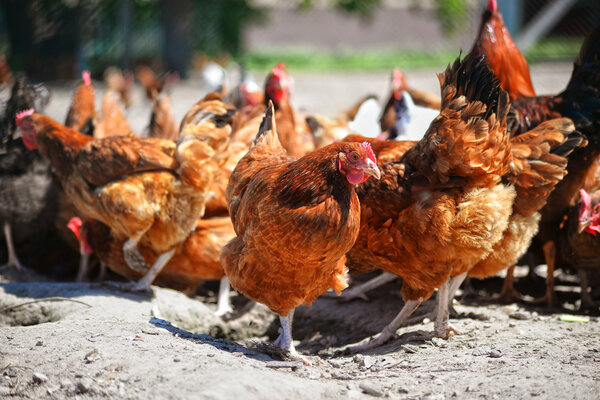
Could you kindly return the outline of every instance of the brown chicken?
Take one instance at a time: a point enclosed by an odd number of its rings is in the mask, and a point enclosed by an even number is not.
[[[65,126],[74,130],[88,135],[93,136],[98,124],[95,106],[95,95],[89,71],[82,72],[82,82],[78,85],[73,97],[72,102],[65,121]]]
[[[118,93],[125,107],[129,107],[131,103],[131,96],[130,92],[132,84],[134,79],[131,71],[127,71],[124,73],[119,69],[115,67],[110,67],[105,70],[104,75],[104,79],[109,90],[114,91]]]
[[[338,292],[346,287],[345,253],[352,247],[358,233],[360,216],[359,202],[353,187],[371,176],[379,179],[380,173],[369,143],[336,143],[315,151],[299,159],[289,156],[278,140],[273,106],[269,105],[254,145],[240,161],[231,175],[226,192],[230,214],[237,236],[222,249],[221,257],[225,271],[233,287],[248,297],[264,304],[279,315],[283,331],[275,343],[294,358],[303,360],[295,350],[292,340],[291,328],[294,308],[302,304],[309,305],[320,295],[330,288]]]
[[[168,94],[160,94],[153,102],[153,107],[148,130],[148,136],[162,139],[175,140],[178,138],[179,134],[172,112],[170,100]]]
[[[524,97],[532,97],[536,96],[531,79],[528,65],[524,57],[514,42],[508,30],[503,22],[503,18],[497,7],[497,0],[488,0],[488,5],[482,16],[477,38],[468,57],[478,58],[485,55],[490,68],[499,79],[501,87],[507,91],[512,100]]]
[[[210,190],[210,196],[207,202],[204,217],[208,218],[228,215],[227,202],[225,197],[225,193],[230,175],[238,162],[247,151],[249,146],[244,143],[232,140],[214,157],[219,167],[214,173],[214,177],[211,183]],[[237,112],[233,109],[228,107],[221,99],[220,95],[216,93],[210,93],[202,100],[193,105],[187,112],[182,120],[180,127],[180,135],[186,135],[196,131],[206,129],[205,125],[203,121],[212,115],[215,120],[217,127],[232,126],[233,121],[233,117]],[[207,102],[213,103],[213,109],[206,106]],[[258,124],[255,128],[255,134],[258,130]],[[217,117],[215,113],[221,113]]]
[[[84,217],[96,219],[111,227],[117,236],[126,240],[122,250],[128,265],[133,269],[146,274],[132,289],[148,290],[154,278],[174,254],[176,246],[183,242],[196,226],[196,222],[203,213],[214,172],[218,167],[214,157],[228,141],[229,127],[217,128],[213,117],[204,122],[209,128],[201,132],[184,134],[177,143],[152,138],[112,137],[96,140],[61,125],[46,116],[35,114],[31,111],[18,117],[24,143],[30,149],[37,148],[51,163],[63,186],[66,193]],[[139,243],[148,246],[160,255],[150,270],[137,247]]]
[[[126,118],[120,102],[120,95],[118,92],[111,90],[107,90],[103,98],[101,106],[101,118],[98,122],[96,128],[93,133],[94,138],[99,139],[114,136],[137,136],[131,130],[129,123]]]
[[[581,309],[587,311],[597,311],[598,307],[588,290],[590,275],[598,278],[600,270],[600,228],[600,155],[595,160],[587,175],[583,186],[580,190],[580,199],[574,206],[569,208],[566,219],[560,231],[557,246],[559,250],[557,265],[573,268],[578,272],[581,289]]]
[[[198,219],[195,228],[183,242],[177,246],[174,254],[157,277],[154,283],[167,287],[192,293],[202,281],[221,279],[221,287],[218,298],[217,315],[222,315],[231,310],[229,303],[229,284],[225,277],[219,258],[220,251],[235,235],[230,217],[226,215],[221,217]],[[123,249],[125,238],[117,236],[111,228],[96,220],[87,220],[83,227],[87,241],[95,254],[115,272],[129,279],[140,279],[143,274],[129,267],[125,260]],[[150,263],[154,263],[161,255],[148,246],[140,244],[139,249],[145,260]]]
[[[506,124],[506,118],[509,108],[508,95],[498,87],[482,58],[457,61],[439,77],[442,88],[442,110],[421,141],[408,150],[398,162],[382,165],[383,177],[380,182],[367,182],[359,186],[358,192],[361,203],[361,230],[355,245],[348,254],[348,266],[367,264],[373,269],[381,269],[402,277],[402,294],[406,304],[398,315],[372,342],[355,347],[354,351],[369,349],[382,344],[393,336],[398,328],[422,302],[431,296],[435,288],[439,288],[434,335],[446,338],[454,329],[448,322],[448,307],[455,291],[471,268],[491,254],[495,245],[501,241],[510,220],[516,193],[510,178],[518,174]],[[540,160],[532,160],[530,170]]]
[[[154,72],[150,67],[143,65],[136,68],[136,76],[138,80],[144,87],[147,99],[153,101],[158,97],[158,95],[171,86],[179,80],[179,75],[174,72],[157,75]]]
[[[287,72],[284,63],[280,63],[272,69],[271,73],[267,76],[265,86],[265,105],[272,101],[275,108],[275,116],[277,124],[277,130],[281,144],[286,150],[289,155],[296,157],[300,157],[310,152],[315,149],[313,138],[303,116],[293,110],[290,102],[292,83],[291,78]]]

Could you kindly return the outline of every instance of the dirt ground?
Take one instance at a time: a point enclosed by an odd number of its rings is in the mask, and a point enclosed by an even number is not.
[[[344,304],[335,299],[320,298],[310,307],[302,307],[297,310],[293,328],[298,350],[309,358],[314,366],[279,361],[279,357],[268,345],[277,335],[278,321],[269,310],[232,292],[235,313],[225,321],[214,316],[217,283],[207,283],[193,299],[173,290],[155,287],[152,296],[120,292],[109,284],[54,282],[43,276],[0,270],[0,398],[94,399],[99,398],[140,399],[231,399],[293,399],[386,397],[396,399],[557,399],[597,399],[600,392],[600,322],[597,316],[578,312],[578,279],[561,271],[557,283],[559,305],[551,309],[521,303],[508,305],[484,301],[501,287],[501,278],[473,282],[476,295],[457,302],[451,322],[462,333],[447,340],[420,340],[415,333],[432,331],[434,325],[424,318],[433,308],[433,299],[419,308],[411,324],[398,330],[398,338],[379,348],[359,355],[348,354],[345,347],[366,340],[381,330],[401,309],[400,282],[392,282],[371,294],[368,302],[357,300]],[[296,76],[298,106],[331,115],[369,91],[382,95],[387,91],[388,74],[308,75]],[[556,92],[566,85],[571,68],[569,64],[534,66],[534,84],[540,93]],[[172,94],[177,119],[202,93],[198,81],[177,84]],[[62,121],[66,113],[71,87],[55,86],[48,114]],[[148,103],[141,99],[141,91],[136,91],[137,101],[128,113],[135,130],[141,131],[150,113]],[[543,293],[543,280],[526,278],[526,268],[518,268],[519,289],[533,298]],[[419,71],[408,75],[418,87],[438,91],[433,71]],[[353,277],[357,282],[374,275]]]

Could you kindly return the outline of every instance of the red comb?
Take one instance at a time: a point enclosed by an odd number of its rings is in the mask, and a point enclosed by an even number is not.
[[[368,158],[374,162],[375,164],[376,162],[376,157],[372,149],[371,145],[367,142],[366,141],[361,143],[362,147],[364,148],[367,153]]]
[[[25,110],[20,112],[16,114],[16,122],[17,126],[19,126],[24,118],[33,114],[34,113],[34,109],[32,107],[31,109]]]
[[[488,5],[487,10],[493,13],[497,12],[497,0],[488,0]]]
[[[80,237],[80,229],[82,225],[82,220],[78,217],[74,217],[69,220],[69,221],[67,225],[68,228],[75,234],[79,241]]]
[[[91,81],[90,72],[86,70],[85,69],[82,73],[82,78],[86,86],[91,84]]]

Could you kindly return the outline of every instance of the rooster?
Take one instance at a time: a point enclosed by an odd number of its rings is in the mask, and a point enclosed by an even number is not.
[[[173,85],[179,80],[179,76],[176,72],[166,73],[157,76],[149,66],[141,65],[136,70],[136,76],[138,80],[142,85],[144,87],[146,96],[148,100],[153,101],[157,98],[159,94]]]
[[[120,238],[126,238],[123,248],[125,259],[132,269],[145,273],[144,277],[134,286],[134,290],[149,290],[151,283],[175,252],[175,247],[186,239],[203,213],[213,175],[218,166],[213,159],[227,142],[230,126],[217,127],[214,121],[220,115],[214,115],[204,123],[212,127],[199,134],[191,133],[180,138],[177,143],[152,138],[112,137],[96,140],[59,124],[47,117],[30,111],[18,115],[17,121],[21,129],[23,141],[29,149],[39,148],[41,153],[49,159],[67,195],[84,217],[96,219],[111,227]],[[140,243],[150,247],[160,255],[150,270],[138,249]]]
[[[499,80],[502,88],[507,91],[512,101],[524,97],[536,97],[531,79],[528,65],[524,57],[514,42],[508,30],[503,22],[503,18],[497,7],[497,0],[488,0],[488,4],[482,15],[477,37],[471,51],[467,57],[478,58],[485,54],[489,67]]]
[[[559,258],[560,264],[575,269],[578,273],[580,279],[581,293],[581,309],[588,311],[597,311],[598,307],[588,291],[589,274],[598,276],[600,264],[600,216],[600,156],[597,156],[579,192],[580,198],[574,206],[570,207],[566,215],[566,220],[563,224],[558,237],[557,246],[559,250]]]
[[[501,241],[510,222],[517,192],[512,183],[522,175],[527,187],[527,177],[537,165],[556,162],[552,156],[540,157],[549,150],[545,144],[537,147],[546,151],[527,153],[528,146],[512,148],[506,122],[509,106],[508,94],[498,87],[491,72],[481,58],[457,61],[439,77],[442,88],[442,110],[423,138],[403,154],[400,160],[382,165],[383,177],[380,182],[367,182],[359,186],[358,192],[361,203],[361,229],[355,245],[348,254],[348,267],[380,269],[402,277],[402,294],[406,304],[396,318],[372,342],[351,349],[357,352],[379,346],[389,339],[414,310],[439,287],[434,335],[446,338],[454,329],[448,322],[448,307],[454,293],[470,269],[489,256]],[[522,139],[530,145],[542,141],[568,143],[567,148],[575,146],[567,139],[573,129],[568,120],[546,123],[545,128]],[[553,180],[557,171],[549,167]]]
[[[309,305],[321,294],[331,287],[338,292],[346,287],[345,253],[351,248],[358,234],[360,218],[360,205],[353,187],[372,176],[378,179],[381,175],[369,143],[334,143],[298,159],[288,155],[278,140],[273,106],[269,105],[254,145],[240,161],[231,175],[226,193],[229,211],[237,236],[222,249],[221,257],[225,271],[233,287],[248,297],[264,304],[280,316],[282,331],[276,343],[294,359],[306,361],[297,353],[293,345],[291,329],[294,309],[301,304]]]
[[[95,94],[89,71],[83,71],[82,76],[82,80],[78,85],[73,97],[72,102],[65,121],[65,126],[79,132],[92,136],[98,125],[97,117],[95,107]]]

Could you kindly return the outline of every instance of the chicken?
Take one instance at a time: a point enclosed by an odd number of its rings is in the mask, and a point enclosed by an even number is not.
[[[224,247],[221,253],[223,267],[233,287],[251,299],[263,303],[280,316],[282,331],[275,343],[293,358],[305,361],[294,349],[291,330],[294,309],[301,304],[309,305],[321,294],[332,287],[337,293],[346,287],[345,253],[351,248],[358,234],[360,215],[359,203],[353,186],[365,181],[369,176],[380,177],[375,157],[368,143],[335,143],[315,151],[299,159],[289,156],[278,140],[273,106],[269,105],[254,145],[240,161],[231,175],[226,193],[230,215],[237,236]]]
[[[406,80],[400,70],[394,68],[392,79],[392,92],[387,103],[382,112],[380,120],[382,134],[379,138],[401,140],[418,140],[424,135],[432,120],[437,117],[439,110],[421,106],[415,104],[410,93],[407,89],[406,84]]]
[[[588,290],[589,275],[597,277],[600,270],[600,230],[600,156],[597,156],[593,165],[588,174],[580,191],[580,200],[568,210],[566,220],[561,229],[557,243],[560,264],[571,268],[577,271],[579,276],[581,289],[581,309],[588,311],[598,311],[598,306],[594,301]]]
[[[153,101],[157,98],[159,94],[179,80],[179,75],[174,72],[162,74],[157,76],[150,67],[143,65],[136,68],[136,76],[138,80],[144,87],[147,99]]]
[[[82,82],[78,85],[73,97],[72,102],[65,121],[65,126],[74,130],[88,135],[93,136],[98,124],[95,106],[95,95],[89,71],[82,72]]]
[[[575,63],[571,77],[566,90],[555,96],[521,98],[513,102],[514,108],[513,135],[536,126],[545,120],[561,116],[571,118],[575,124],[575,128],[586,136],[589,142],[588,146],[577,150],[569,158],[567,169],[568,175],[556,188],[548,199],[547,204],[542,211],[539,233],[535,240],[533,250],[543,254],[548,266],[546,295],[537,302],[545,302],[550,305],[553,301],[553,269],[557,252],[556,245],[558,229],[567,210],[575,204],[579,197],[579,191],[588,172],[593,166],[594,161],[600,153],[600,25],[585,39]]]
[[[125,107],[129,107],[131,103],[131,96],[130,92],[132,83],[134,79],[131,71],[127,71],[124,73],[119,69],[115,67],[110,67],[105,70],[104,75],[104,79],[109,90],[113,91],[118,93]]]
[[[300,157],[315,149],[314,141],[304,118],[294,111],[291,105],[290,101],[292,86],[292,81],[287,71],[284,63],[280,63],[272,69],[271,73],[267,76],[265,86],[265,105],[272,101],[275,107],[275,117],[277,122],[279,139],[282,145],[291,156]]]
[[[60,185],[53,175],[48,162],[38,152],[30,152],[24,147],[16,129],[15,118],[18,113],[34,106],[42,108],[48,103],[49,93],[43,86],[35,86],[28,84],[24,74],[16,74],[11,90],[11,95],[7,103],[4,115],[0,125],[0,196],[0,221],[3,225],[4,238],[7,245],[7,266],[22,270],[23,266],[17,255],[17,247],[27,240],[36,237],[56,236],[55,221],[59,211]],[[36,246],[37,254],[44,253],[41,246]]]
[[[221,288],[219,292],[217,315],[223,315],[231,310],[229,303],[229,284],[219,259],[220,252],[224,245],[235,236],[230,217],[226,215],[221,217],[198,219],[195,228],[183,242],[177,246],[174,254],[156,278],[156,284],[191,293],[196,289],[198,284],[205,280],[221,279]],[[131,268],[125,261],[123,250],[125,239],[117,236],[111,228],[96,220],[89,220],[83,225],[87,241],[94,252],[110,269],[119,274],[130,279],[140,279],[143,274]],[[139,249],[141,253],[148,262],[154,263],[160,255],[150,247],[141,244]]]
[[[574,150],[587,144],[583,137],[574,130],[574,125],[571,120],[564,118],[544,122],[534,129],[511,139],[512,155],[511,171],[506,179],[516,187],[517,195],[509,221],[509,225],[503,236],[502,240],[495,245],[492,253],[468,271],[468,277],[485,278],[493,275],[509,266],[513,268],[516,263],[525,253],[538,229],[541,216],[540,212],[553,190],[566,174],[567,158]]]
[[[497,0],[488,0],[488,5],[482,16],[476,40],[471,51],[467,57],[478,58],[484,54],[490,67],[500,81],[500,86],[507,91],[512,101],[524,97],[532,97],[536,96],[531,79],[528,65],[524,57],[514,42],[508,30],[504,24],[502,16],[497,7]]]
[[[129,123],[125,116],[119,100],[121,96],[118,92],[108,89],[103,98],[101,106],[101,118],[98,122],[96,128],[93,132],[94,138],[99,139],[114,136],[137,136],[131,130]]]
[[[170,100],[167,94],[161,94],[152,102],[154,103],[149,126],[148,128],[149,134],[148,136],[158,138],[172,140],[176,140],[179,134],[172,112]]]
[[[225,193],[229,177],[238,162],[247,151],[249,147],[244,143],[232,141],[216,155],[215,159],[219,167],[214,173],[214,177],[210,186],[210,196],[206,204],[204,216],[207,218],[218,216],[228,215],[227,204],[225,197]],[[236,111],[228,107],[221,99],[220,95],[216,93],[210,93],[202,100],[193,105],[188,111],[182,120],[180,127],[180,134],[185,135],[206,129],[206,125],[202,122],[213,114],[217,127],[230,126],[233,122],[232,118]],[[212,103],[212,109],[206,106],[207,102]]]
[[[88,233],[82,228],[83,222],[79,217],[73,217],[68,222],[67,226],[73,233],[76,237],[79,244],[80,261],[78,273],[76,279],[76,281],[80,282],[84,281],[87,277],[89,273],[89,259],[92,253],[92,251],[89,245],[86,237]],[[105,275],[102,271],[100,275]]]
[[[351,351],[361,351],[381,345],[391,338],[412,312],[438,288],[438,305],[433,334],[446,338],[454,329],[448,322],[448,308],[450,296],[462,281],[468,269],[489,255],[507,227],[516,193],[514,188],[502,179],[510,170],[511,147],[506,126],[506,116],[509,110],[508,95],[498,87],[491,73],[482,59],[468,62],[458,60],[439,77],[442,88],[442,109],[423,138],[406,152],[398,162],[383,164],[383,178],[378,182],[367,182],[357,188],[361,204],[361,227],[358,239],[348,255],[348,266],[368,264],[373,270],[380,269],[402,277],[402,295],[406,303],[399,314],[376,338],[365,344],[354,347]]]
[[[39,148],[41,153],[49,159],[68,196],[84,217],[96,219],[111,227],[118,237],[126,239],[123,249],[126,261],[131,268],[146,274],[132,289],[149,290],[151,282],[173,255],[176,246],[185,240],[203,214],[214,172],[218,167],[214,157],[227,143],[230,126],[217,127],[215,121],[221,116],[214,114],[203,123],[210,128],[200,131],[184,133],[177,143],[153,138],[113,137],[96,140],[59,124],[44,115],[34,114],[32,110],[18,116],[23,141],[28,148]],[[139,243],[149,246],[160,255],[150,270],[137,247]]]

